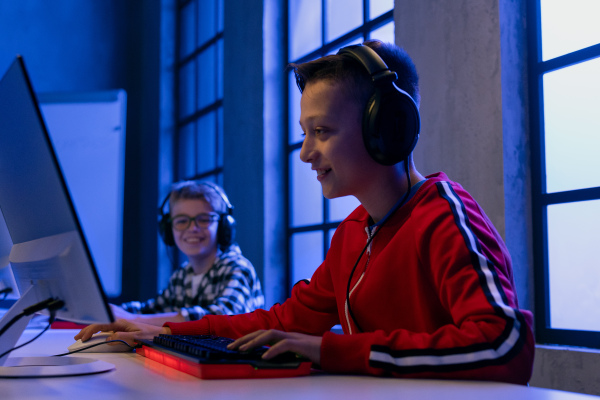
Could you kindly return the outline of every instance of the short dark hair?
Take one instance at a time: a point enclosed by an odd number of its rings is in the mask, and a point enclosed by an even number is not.
[[[302,93],[307,83],[312,81],[327,80],[338,82],[348,83],[347,87],[350,95],[354,96],[361,105],[365,105],[374,92],[374,87],[367,71],[359,62],[349,56],[336,54],[325,56],[315,60],[299,64],[293,63],[288,66],[294,70],[297,85]],[[420,101],[417,70],[412,60],[406,51],[396,45],[375,40],[368,40],[362,44],[370,47],[381,57],[391,71],[395,71],[398,77],[395,82],[397,86],[409,94],[418,106]]]
[[[227,213],[227,205],[215,188],[216,186],[222,191],[223,189],[213,183],[206,183],[202,181],[189,180],[174,183],[171,188],[169,199],[169,204],[171,205],[179,200],[184,199],[202,200],[208,203],[212,207],[214,211],[220,214]]]

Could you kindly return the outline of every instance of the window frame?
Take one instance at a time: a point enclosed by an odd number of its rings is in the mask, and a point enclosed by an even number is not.
[[[532,203],[533,227],[536,339],[538,343],[567,345],[600,348],[600,332],[594,331],[559,329],[551,328],[550,320],[549,263],[547,206],[600,199],[600,187],[546,193],[545,129],[544,122],[544,96],[543,78],[544,74],[600,57],[600,43],[544,61],[542,57],[541,0],[528,0],[528,9],[529,85],[531,117],[530,124],[532,171]]]
[[[198,44],[198,32],[200,21],[198,9],[200,0],[178,0],[176,6],[176,37],[174,78],[175,128],[173,139],[173,175],[175,181],[186,180],[207,180],[223,185],[223,157],[222,153],[223,133],[222,121],[223,109],[223,96],[219,97],[218,82],[223,79],[223,68],[219,69],[219,58],[218,51],[219,41],[223,47],[224,35],[224,27],[220,29],[219,18],[225,18],[218,13],[224,13],[224,0],[215,0],[216,10],[215,20],[216,34],[202,44]],[[217,47],[214,69],[218,77],[214,81],[216,97],[214,101],[202,107],[198,107],[198,62],[202,54],[213,46]],[[211,114],[215,112],[215,129],[214,133],[216,167],[209,170],[198,173],[198,123],[203,117]],[[191,64],[194,68],[194,83],[193,87],[194,111],[183,117],[179,116],[180,108],[180,93],[181,71]],[[189,6],[193,8],[194,49],[184,57],[181,56],[181,29],[182,23],[181,10]],[[190,175],[181,172],[185,169],[186,156],[181,153],[182,132],[191,124],[193,124],[194,138],[194,151],[195,173]]]

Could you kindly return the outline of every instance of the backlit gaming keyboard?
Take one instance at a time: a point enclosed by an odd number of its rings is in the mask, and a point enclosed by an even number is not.
[[[311,364],[310,360],[291,353],[286,353],[269,360],[262,360],[262,354],[269,348],[264,346],[247,352],[227,349],[227,345],[233,341],[232,339],[210,335],[159,335],[151,341],[141,341],[142,348],[136,350],[137,353],[155,361],[203,379],[286,377],[305,375],[310,373]]]

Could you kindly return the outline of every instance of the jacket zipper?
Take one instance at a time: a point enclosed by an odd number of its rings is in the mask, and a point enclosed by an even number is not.
[[[345,303],[345,316],[349,334],[353,333],[352,329],[352,325],[350,321],[350,317],[348,307],[348,303],[353,292],[358,286],[362,280],[369,264],[371,252],[371,248],[373,244],[373,241],[370,242],[367,249],[367,258],[365,266],[362,273],[360,277],[352,288],[349,294],[349,297]],[[367,235],[367,243],[374,234],[377,227],[374,228],[372,233],[369,226],[368,225],[365,229]]]

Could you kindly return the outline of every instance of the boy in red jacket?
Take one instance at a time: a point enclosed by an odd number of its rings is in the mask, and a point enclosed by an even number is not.
[[[464,189],[441,172],[424,178],[414,167],[412,152],[419,136],[418,77],[413,63],[404,51],[393,45],[370,40],[363,45],[346,47],[336,54],[293,66],[302,95],[300,125],[305,135],[300,156],[316,173],[326,198],[354,195],[361,203],[337,228],[325,260],[310,280],[295,285],[290,299],[269,309],[235,316],[206,316],[198,321],[166,324],[160,328],[120,320],[113,324],[88,326],[75,337],[85,340],[98,330],[114,330],[113,338],[131,340],[152,337],[159,334],[214,334],[238,339],[230,347],[243,350],[267,344],[272,346],[263,356],[268,359],[288,350],[308,357],[325,371],[406,377],[494,380],[525,384],[530,379],[534,352],[531,313],[518,309],[510,257],[504,243],[488,218],[476,202]],[[334,334],[330,329],[337,324],[342,325],[345,334]]]

